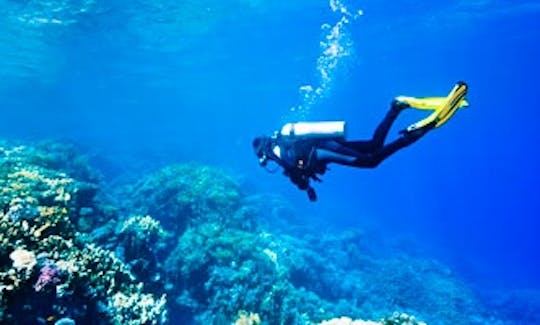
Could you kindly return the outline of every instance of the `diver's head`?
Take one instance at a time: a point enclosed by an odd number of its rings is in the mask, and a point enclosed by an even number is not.
[[[263,136],[259,137],[257,137],[253,140],[252,145],[253,149],[255,153],[258,158],[261,158],[264,152],[264,149],[265,137]]]
[[[271,139],[267,136],[261,136],[255,138],[252,143],[253,148],[254,152],[259,159],[259,164],[260,162],[261,166],[265,166],[268,159],[267,153],[270,148]]]

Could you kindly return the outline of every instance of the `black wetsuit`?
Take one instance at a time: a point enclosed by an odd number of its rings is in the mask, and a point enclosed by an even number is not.
[[[314,162],[315,165],[321,164],[334,163],[356,167],[373,168],[380,164],[383,160],[397,151],[413,143],[429,131],[433,127],[430,125],[412,132],[404,132],[395,140],[385,145],[384,142],[391,127],[394,122],[403,108],[398,102],[394,101],[390,109],[375,131],[371,140],[361,141],[350,141],[330,140],[320,141],[315,144],[316,159]]]
[[[384,145],[388,133],[392,125],[405,106],[394,100],[390,109],[375,131],[371,140],[360,141],[326,140],[315,139],[307,140],[291,140],[284,137],[276,139],[272,146],[281,148],[279,157],[273,152],[269,154],[269,158],[277,162],[284,168],[284,174],[290,178],[293,183],[303,190],[307,190],[309,196],[312,201],[316,200],[315,192],[309,184],[310,179],[320,181],[316,174],[323,174],[327,169],[327,164],[331,163],[364,168],[374,168],[390,155],[416,141],[433,128],[433,124],[410,132],[404,132],[396,140]]]

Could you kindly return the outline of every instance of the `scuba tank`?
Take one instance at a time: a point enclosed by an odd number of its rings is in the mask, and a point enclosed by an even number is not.
[[[306,122],[288,123],[283,126],[279,134],[283,137],[288,137],[298,139],[345,139],[345,121],[325,121],[323,122]]]

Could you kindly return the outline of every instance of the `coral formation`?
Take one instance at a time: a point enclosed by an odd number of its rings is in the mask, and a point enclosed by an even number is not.
[[[426,325],[426,323],[417,321],[414,316],[409,315],[405,313],[394,312],[390,317],[385,318],[379,321],[354,320],[348,317],[342,317],[323,321],[318,325]]]
[[[160,221],[165,228],[172,231],[181,232],[189,225],[203,223],[210,218],[223,223],[228,222],[229,217],[239,208],[241,196],[239,187],[232,177],[219,169],[193,164],[173,165],[164,168],[143,178],[134,184],[125,188],[121,195],[125,198],[124,202],[129,204],[124,209],[144,215],[150,215]]]
[[[414,316],[403,313],[394,312],[392,316],[384,319],[380,322],[384,325],[427,325],[423,322],[420,322],[416,320]]]
[[[123,220],[118,219],[116,230],[109,229],[110,233],[108,238],[112,247],[117,255],[123,259],[123,261],[129,265],[132,272],[141,279],[144,279],[147,286],[155,292],[163,292],[163,263],[170,249],[170,241],[171,237],[170,233],[164,230],[159,221],[148,215],[144,216],[135,215]]]
[[[80,216],[78,212],[87,204],[91,204],[95,186],[89,186],[86,182],[92,180],[84,168],[74,167],[76,159],[66,160],[54,157],[62,152],[57,151],[48,156],[38,149],[31,147],[3,144],[0,148],[0,180],[2,191],[0,202],[2,209],[0,213],[0,261],[0,280],[1,304],[0,323],[36,323],[41,319],[68,317],[79,323],[128,324],[142,324],[161,323],[165,316],[165,296],[156,299],[150,294],[143,293],[143,286],[133,275],[127,266],[110,252],[84,240],[78,231],[75,223]],[[127,297],[127,304],[122,304],[113,298],[121,295]],[[68,171],[74,168],[73,175],[82,177],[82,181],[67,175],[62,169]],[[136,304],[139,309],[129,308]]]
[[[285,324],[422,325],[410,313],[429,323],[442,324],[481,324],[489,318],[472,293],[445,267],[433,261],[405,257],[381,258],[371,253],[364,234],[352,230],[340,234],[322,233],[312,226],[293,229],[290,224],[295,212],[281,199],[262,195],[246,196],[233,176],[219,169],[195,164],[173,165],[143,176],[137,181],[103,193],[99,175],[70,147],[52,143],[33,147],[3,143],[0,147],[0,208],[0,322],[78,324],[161,324],[170,319],[172,323],[231,324]],[[397,309],[408,313],[393,313]]]
[[[245,311],[239,311],[238,314],[238,318],[235,320],[234,325],[257,325],[261,323],[260,316],[256,313],[249,313]]]

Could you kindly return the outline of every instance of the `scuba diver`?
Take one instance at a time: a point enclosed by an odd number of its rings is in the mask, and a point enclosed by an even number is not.
[[[391,108],[376,129],[371,140],[359,141],[345,141],[345,121],[306,122],[288,123],[284,125],[280,131],[275,131],[273,135],[257,137],[253,140],[253,148],[261,166],[267,168],[268,161],[273,161],[283,168],[283,174],[288,177],[300,190],[306,190],[310,201],[317,201],[317,196],[315,190],[310,184],[310,180],[321,182],[319,175],[323,175],[327,170],[327,165],[331,163],[362,168],[373,168],[377,166],[385,159],[397,151],[415,142],[428,132],[445,124],[455,113],[459,108],[469,106],[465,98],[468,88],[467,84],[463,82],[457,82],[447,97],[433,97],[419,98],[403,96],[396,97],[391,104]],[[429,116],[415,123],[400,131],[400,137],[385,145],[385,140],[392,125],[400,113],[407,108],[413,108],[433,111]]]

